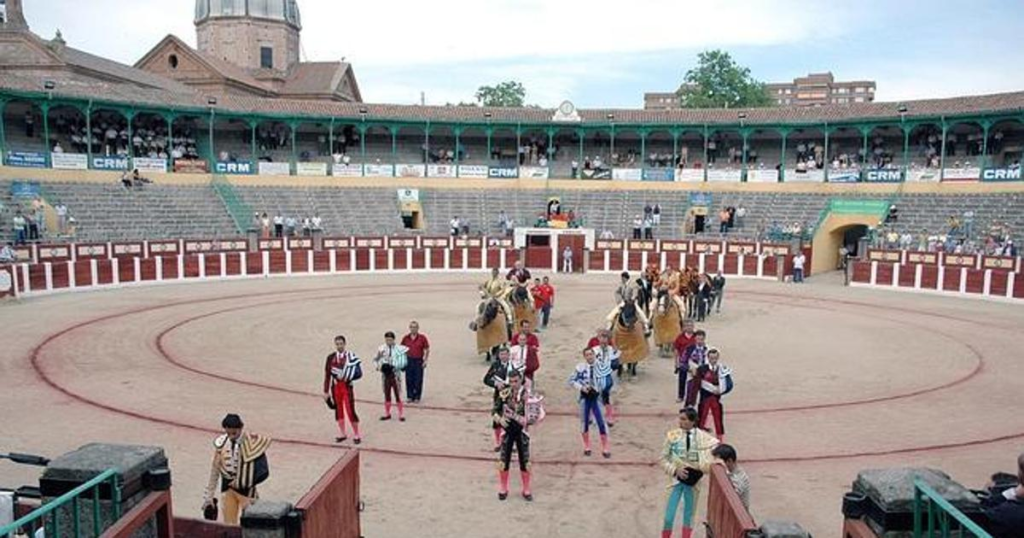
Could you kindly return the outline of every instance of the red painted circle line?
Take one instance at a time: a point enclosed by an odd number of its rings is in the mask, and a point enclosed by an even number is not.
[[[192,366],[167,349],[166,338],[172,333],[194,322],[222,314],[255,308],[278,305],[298,301],[327,300],[367,296],[381,296],[430,292],[421,287],[418,292],[388,292],[319,296],[314,298],[286,299],[230,307],[186,318],[168,327],[155,337],[154,346],[163,359],[178,368],[209,378],[249,387],[255,387],[282,393],[321,399],[321,394],[249,380],[244,380]],[[770,408],[729,410],[730,415],[748,415],[816,410],[849,407],[888,402],[915,397],[948,389],[971,380],[982,371],[984,362],[982,354],[969,344],[957,341],[970,351],[975,362],[974,368],[965,375],[937,386],[927,387],[904,393],[840,402],[831,402]],[[428,405],[417,405],[416,409],[433,411],[478,414],[489,414],[487,409]],[[667,418],[676,416],[675,410],[656,412],[621,412],[618,416],[637,418]],[[548,416],[577,417],[578,411],[548,410]],[[818,306],[786,304],[800,308],[819,309],[834,311],[838,310]],[[361,403],[373,405],[384,405],[380,400],[356,399]],[[925,327],[917,327],[947,337],[944,333]],[[771,302],[751,299],[742,299],[751,302],[775,304]]]
[[[219,430],[150,415],[109,405],[72,391],[52,379],[41,366],[41,355],[45,347],[64,336],[82,327],[125,316],[177,306],[256,297],[306,293],[322,291],[335,291],[346,286],[335,287],[235,295],[183,301],[148,307],[142,307],[119,313],[106,315],[74,324],[49,335],[31,349],[27,357],[36,373],[44,383],[70,399],[102,410],[152,423],[210,434],[220,434]],[[884,450],[864,451],[841,454],[831,454],[744,459],[748,464],[815,461],[872,457],[920,452],[976,446],[1024,438],[1024,431],[990,438]],[[409,451],[370,447],[359,447],[363,452],[409,457],[494,463],[493,455],[465,455]],[[534,459],[534,463],[541,465],[593,465],[623,467],[650,467],[658,464],[654,461],[631,460],[595,461]],[[321,448],[352,448],[351,446],[288,438],[276,438],[278,443]],[[980,323],[973,320],[923,312],[918,314],[931,315],[973,324]],[[871,304],[848,301],[844,303],[868,307],[881,308]],[[765,295],[792,299],[792,296],[780,294],[760,294]],[[972,347],[973,351],[983,358],[982,354]],[[387,285],[379,287],[401,287]],[[347,286],[359,288],[364,286]]]

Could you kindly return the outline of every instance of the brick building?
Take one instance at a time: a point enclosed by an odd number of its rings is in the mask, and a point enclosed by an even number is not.
[[[810,106],[830,104],[845,104],[874,102],[876,85],[875,81],[836,81],[831,71],[824,73],[811,73],[804,77],[799,77],[788,83],[769,83],[765,85],[766,92],[776,106]],[[679,110],[679,94],[675,92],[649,92],[644,94],[644,110]]]

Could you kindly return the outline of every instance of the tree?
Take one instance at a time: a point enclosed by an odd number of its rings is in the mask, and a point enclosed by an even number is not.
[[[749,68],[739,66],[731,57],[729,53],[720,50],[702,51],[698,56],[698,65],[686,73],[684,83],[678,91],[682,108],[733,108],[762,107],[771,105],[772,101],[766,93],[764,84],[754,79],[750,74]]]
[[[493,86],[481,86],[477,91],[475,95],[476,100],[483,106],[494,107],[521,107],[525,106],[525,101],[526,91],[524,86],[520,83],[516,81],[505,81]]]

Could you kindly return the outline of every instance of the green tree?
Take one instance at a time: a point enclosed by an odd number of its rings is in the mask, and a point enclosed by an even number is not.
[[[739,108],[771,106],[772,101],[766,93],[764,84],[754,79],[750,74],[749,68],[739,66],[731,57],[729,53],[720,50],[702,51],[698,56],[698,65],[686,73],[684,83],[679,90],[680,101],[682,108]]]
[[[524,86],[520,83],[516,81],[505,81],[493,86],[481,86],[475,94],[475,98],[482,106],[495,107],[521,107],[525,106],[525,101],[526,91]]]

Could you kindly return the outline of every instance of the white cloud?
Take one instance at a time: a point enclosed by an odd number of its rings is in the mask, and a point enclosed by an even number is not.
[[[879,68],[878,77],[880,81],[876,99],[880,101],[895,101],[949,97],[1019,91],[1024,87],[1024,71],[1000,68],[998,58],[994,61],[978,62],[969,65],[962,63],[945,64],[930,62],[924,62]]]

